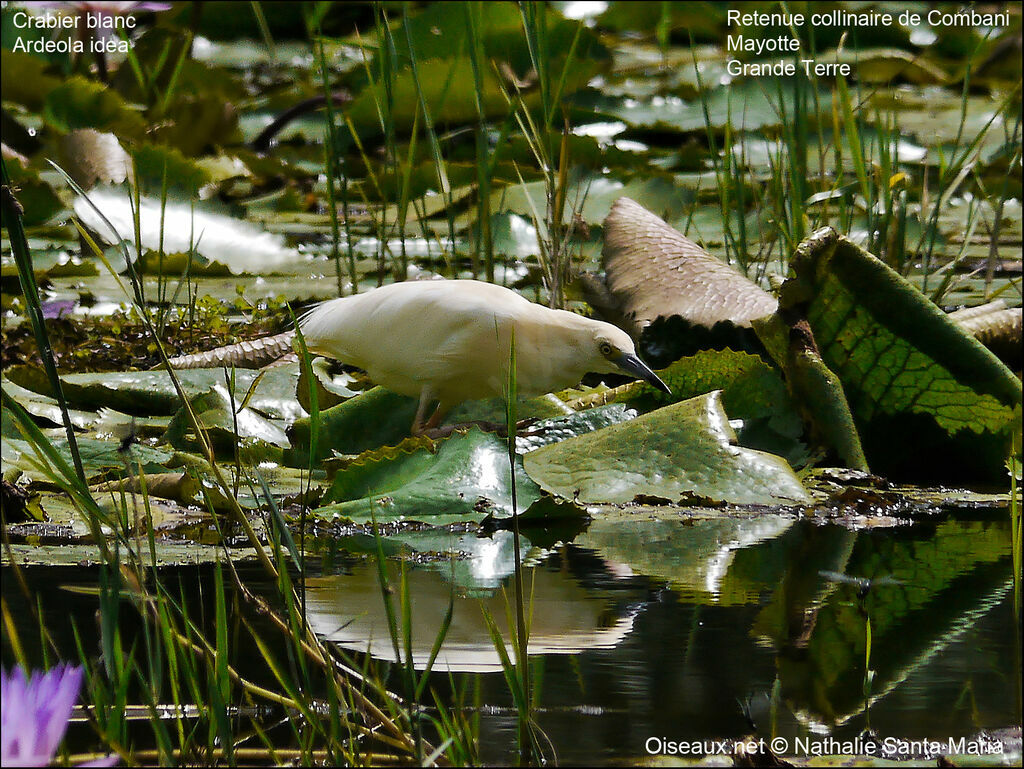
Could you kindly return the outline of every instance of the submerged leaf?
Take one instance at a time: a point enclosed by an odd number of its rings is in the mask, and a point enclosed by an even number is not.
[[[568,415],[544,419],[538,422],[516,436],[517,452],[524,453],[614,424],[628,421],[636,417],[637,412],[621,403],[611,403],[574,412]]]

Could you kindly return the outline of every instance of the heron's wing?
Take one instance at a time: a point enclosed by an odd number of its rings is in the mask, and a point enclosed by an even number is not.
[[[394,284],[367,293],[324,302],[299,321],[310,349],[365,369],[374,380],[398,392],[414,396],[427,383],[442,391],[454,381],[453,397],[461,399],[491,395],[491,383],[504,360],[507,367],[508,341],[511,318],[529,302],[501,288],[469,281],[440,281],[436,282]]]

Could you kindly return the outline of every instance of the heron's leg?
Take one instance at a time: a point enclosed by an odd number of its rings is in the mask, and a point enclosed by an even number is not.
[[[421,391],[416,413],[411,428],[411,434],[414,436],[420,436],[426,428],[424,423],[427,407],[434,401],[432,389],[428,386],[424,386]],[[431,420],[434,420],[432,415]]]
[[[442,402],[439,402],[433,414],[424,426],[425,430],[436,428],[450,409],[450,407]]]
[[[411,430],[412,436],[418,436],[437,427],[452,405],[439,401],[436,408],[426,423],[423,420],[428,406],[435,401],[434,391],[428,386],[424,386],[421,393],[416,413]]]

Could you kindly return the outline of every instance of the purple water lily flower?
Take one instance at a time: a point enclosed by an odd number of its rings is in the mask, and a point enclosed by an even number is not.
[[[0,667],[0,765],[14,767],[47,766],[51,764],[66,730],[82,682],[82,667],[60,664],[48,672],[35,671],[28,679],[21,667],[15,667],[9,674]],[[117,755],[81,766],[110,766],[117,762]]]
[[[171,8],[172,4],[168,2],[124,2],[100,0],[46,0],[32,4],[37,8],[52,8],[66,10],[70,12],[93,13],[115,15],[146,11],[164,11]]]
[[[54,301],[45,301],[41,303],[41,307],[44,319],[58,319],[65,315],[71,315],[75,307],[76,303],[71,300],[56,300]]]
[[[84,40],[91,40],[101,45],[92,48],[101,81],[107,82],[108,76],[105,44],[118,37],[117,30],[124,32],[133,31],[135,24],[134,19],[126,20],[118,17],[131,16],[137,12],[162,11],[171,9],[171,4],[162,2],[121,2],[101,0],[41,0],[27,4],[30,11],[38,15],[50,14],[52,9],[59,14],[77,16],[75,23],[75,33],[84,47]]]
[[[37,14],[45,13],[52,9],[60,14],[77,15],[85,19],[77,25],[84,30],[90,30],[102,38],[114,37],[113,24],[107,17],[122,16],[142,12],[155,12],[168,10],[172,7],[171,3],[159,2],[123,2],[99,0],[45,0],[30,4],[30,9]],[[88,17],[93,17],[91,23]]]

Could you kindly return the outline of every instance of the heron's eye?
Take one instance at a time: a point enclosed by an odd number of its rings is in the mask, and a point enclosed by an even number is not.
[[[613,348],[611,344],[607,342],[602,342],[599,347],[599,350],[604,357],[610,357],[613,353]]]

